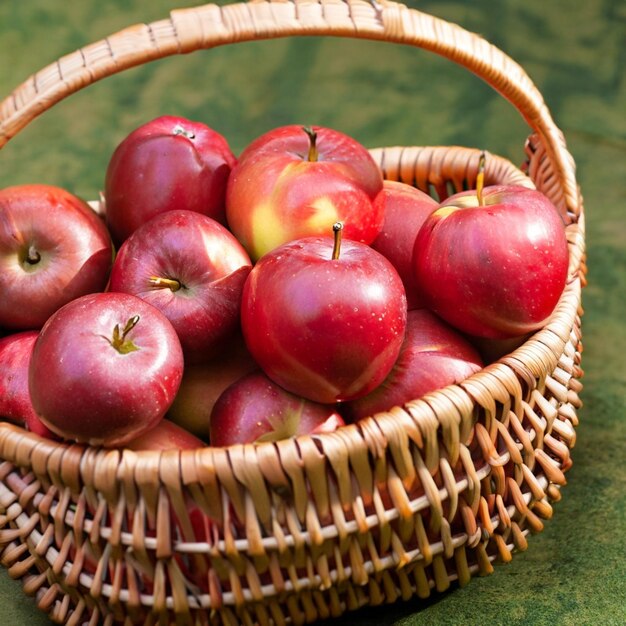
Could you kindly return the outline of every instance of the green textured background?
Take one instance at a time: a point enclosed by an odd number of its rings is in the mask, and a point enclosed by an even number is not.
[[[540,89],[576,160],[586,207],[589,283],[584,293],[584,406],[568,485],[543,533],[531,538],[528,552],[517,554],[511,564],[498,566],[492,576],[472,579],[470,585],[423,602],[417,600],[358,612],[334,623],[374,625],[611,625],[626,624],[625,441],[626,385],[626,71],[626,2],[611,0],[450,0],[413,2],[408,4],[478,32],[522,64]],[[431,54],[397,45],[320,38],[248,43],[166,59],[105,80],[60,103],[12,140],[0,154],[0,187],[25,181],[58,184],[88,198],[96,198],[109,156],[119,141],[136,126],[162,113],[178,114],[205,122],[226,135],[236,153],[258,134],[283,123],[314,123],[333,127],[353,135],[368,146],[458,144],[486,148],[521,163],[527,128],[511,106],[471,74]],[[30,75],[61,56],[131,24],[165,17],[169,9],[190,5],[179,0],[65,0],[1,0],[0,5],[0,94],[2,98]],[[5,571],[0,568],[0,625],[36,626],[50,623]]]

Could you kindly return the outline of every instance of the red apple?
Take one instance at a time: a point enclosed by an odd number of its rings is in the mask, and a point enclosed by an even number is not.
[[[209,440],[209,428],[211,412],[215,403],[224,390],[237,380],[259,368],[247,349],[239,332],[221,354],[206,363],[185,366],[181,385],[174,401],[168,412],[167,417],[173,422],[200,437]]]
[[[332,432],[345,423],[333,405],[326,405],[310,401],[284,390],[260,371],[245,376],[228,387],[222,394],[213,408],[210,425],[210,441],[212,446],[226,446],[241,443],[250,443],[266,441],[276,441],[303,434],[326,432]]]
[[[389,372],[400,351],[406,326],[406,298],[401,279],[389,261],[370,247],[362,243],[345,240],[339,251],[338,239],[328,236],[305,238],[287,243],[268,253],[258,261],[245,283],[242,302],[242,331],[251,354],[270,378],[289,391],[314,401],[328,403],[356,398],[367,393],[380,384]]]
[[[407,306],[409,310],[425,307],[416,285],[412,260],[415,241],[418,231],[428,215],[438,207],[438,203],[428,195],[412,186],[401,182],[385,180],[383,189],[378,195],[375,202],[383,205],[384,221],[381,232],[370,245],[392,262],[402,279],[407,297]]]
[[[38,331],[24,331],[0,338],[0,418],[7,420],[23,426],[30,415],[36,415],[32,406],[28,386],[28,372],[30,360],[34,345],[38,335]]]
[[[451,384],[460,382],[482,369],[483,365],[479,353],[463,336],[427,309],[421,309],[408,312],[406,336],[398,359],[390,373],[380,386],[369,394],[345,405],[344,413],[350,420],[356,420],[403,404]]]
[[[480,203],[477,192],[464,192],[452,196],[426,219],[416,239],[414,251],[414,268],[418,286],[430,308],[455,327],[471,335],[496,339],[522,336],[543,326],[554,309],[565,286],[568,268],[568,249],[563,220],[555,207],[543,193],[523,187],[502,185],[484,188]]]
[[[179,387],[183,369],[183,353],[173,326],[158,309],[132,295],[117,293],[100,293],[81,297],[62,307],[46,322],[35,344],[29,371],[29,388],[34,409],[46,426],[62,437],[95,445],[119,446],[154,427],[162,418],[171,404]]]
[[[275,129],[259,137],[244,150],[229,179],[226,198],[226,214],[230,229],[246,248],[253,260],[282,244],[302,237],[327,234],[333,223],[340,220],[345,224],[345,237],[370,244],[381,230],[383,220],[382,207],[372,202],[382,188],[382,175],[368,151],[357,141],[338,131],[319,127],[308,128],[292,125]]]
[[[190,450],[205,447],[206,443],[183,428],[164,418],[153,428],[124,444],[124,448],[136,451],[147,450],[155,450],[159,451],[172,450]]]
[[[104,290],[112,260],[112,244],[104,223],[85,202],[63,189],[47,185],[19,185],[0,190],[0,315],[0,326],[12,330],[40,329],[50,315],[66,303],[82,295]]]
[[[227,179],[236,160],[223,136],[202,123],[175,116],[161,116],[134,130],[121,142],[114,152],[108,165],[105,181],[106,220],[114,240],[118,245],[141,225],[160,213],[176,209],[197,211],[225,224],[224,202]]]
[[[251,262],[245,250],[228,230],[213,219],[192,211],[170,211],[157,216],[139,228],[124,243],[119,250],[111,272],[109,291],[135,294],[159,309],[170,321],[176,330],[182,345],[186,363],[206,361],[213,356],[220,345],[239,328],[240,305],[242,288],[251,267]]]
[[[51,439],[59,439],[56,435],[41,422],[32,405],[28,384],[30,360],[39,331],[23,331],[0,338],[0,418],[5,419],[22,426],[40,436]]]

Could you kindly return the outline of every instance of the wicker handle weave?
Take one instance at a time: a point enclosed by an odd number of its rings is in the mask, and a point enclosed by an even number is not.
[[[326,35],[380,40],[411,45],[432,51],[465,67],[483,79],[514,105],[540,139],[555,175],[548,194],[562,211],[578,216],[580,208],[574,161],[568,151],[562,134],[555,124],[540,93],[522,68],[504,53],[480,37],[455,25],[394,2],[353,0],[253,0],[221,7],[213,4],[173,11],[168,19],[132,26],[66,56],[31,76],[0,104],[0,148],[41,113],[71,94],[105,77],[156,59],[242,41],[301,35]]]

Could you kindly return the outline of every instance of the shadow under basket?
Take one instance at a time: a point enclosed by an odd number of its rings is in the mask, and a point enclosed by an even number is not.
[[[466,380],[331,433],[269,443],[187,451],[139,452],[100,449],[50,442],[10,424],[0,424],[0,559],[55,622],[67,624],[303,624],[362,607],[429,595],[492,572],[494,562],[508,562],[550,518],[571,461],[580,404],[581,288],[584,283],[584,215],[572,158],[537,89],[519,65],[479,37],[449,23],[393,2],[280,0],[180,9],[162,21],[134,26],[69,55],[32,76],[0,104],[0,147],[46,109],[96,80],[157,58],[246,40],[303,35],[328,35],[384,40],[431,50],[479,75],[517,108],[533,130],[525,145],[527,160],[521,170],[499,156],[488,155],[484,183],[515,183],[538,188],[553,201],[565,220],[570,253],[569,276],[563,296],[547,324],[518,348]],[[371,150],[386,179],[407,182],[441,199],[476,184],[479,150],[457,147],[395,147]]]

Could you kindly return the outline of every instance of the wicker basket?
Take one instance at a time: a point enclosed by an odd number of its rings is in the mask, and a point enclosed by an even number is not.
[[[494,561],[510,561],[513,552],[527,548],[527,535],[541,530],[561,492],[575,439],[580,387],[580,294],[584,279],[584,216],[572,158],[537,89],[519,66],[492,45],[454,25],[392,2],[280,0],[179,10],[163,21],[134,26],[67,56],[34,75],[0,104],[0,146],[59,100],[108,75],[162,57],[240,41],[299,35],[330,35],[384,40],[432,50],[478,74],[519,110],[533,131],[526,143],[527,162],[523,172],[496,155],[487,159],[486,183],[517,182],[536,187],[549,196],[565,217],[570,248],[569,281],[550,322],[519,348],[467,380],[332,433],[272,443],[193,451],[123,452],[52,443],[8,424],[0,424],[0,546],[2,563],[56,622],[70,624],[302,624],[361,607],[418,596],[423,598],[492,571]],[[404,181],[441,196],[475,185],[478,151],[458,147],[394,148],[372,150],[386,178]],[[199,511],[211,519],[204,542],[196,540]]]

